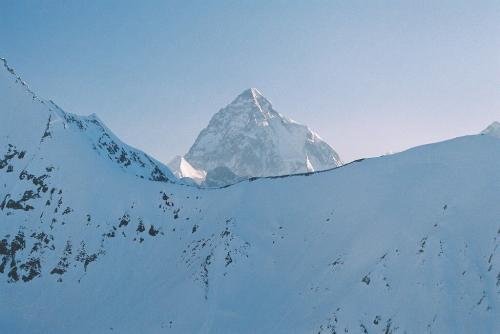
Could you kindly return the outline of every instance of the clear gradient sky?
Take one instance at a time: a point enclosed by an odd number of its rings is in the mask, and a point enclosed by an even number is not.
[[[96,113],[122,140],[167,163],[173,155],[185,153],[213,114],[248,87],[256,87],[273,102],[275,109],[294,120],[309,125],[337,150],[344,161],[402,150],[413,146],[478,132],[494,120],[500,120],[500,1],[242,1],[40,1],[0,0],[0,52],[40,96],[52,99],[67,111],[82,114]]]

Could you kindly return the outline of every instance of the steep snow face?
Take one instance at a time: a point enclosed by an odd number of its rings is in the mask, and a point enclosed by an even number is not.
[[[483,134],[488,135],[500,138],[500,123],[495,121],[480,133]]]
[[[217,167],[223,166],[228,168],[237,175],[246,177],[283,175],[306,172],[311,170],[324,170],[339,166],[341,162],[339,157],[335,151],[315,133],[305,126],[290,120],[274,110],[270,102],[254,87],[243,92],[230,104],[214,115],[209,124],[199,135],[195,142],[185,157],[194,167],[208,171]]]
[[[71,140],[73,145],[65,150],[54,154],[60,154],[57,160],[61,164],[70,159],[79,159],[88,158],[92,160],[105,160],[113,167],[141,178],[157,181],[176,180],[168,168],[149,156],[121,142],[94,114],[90,116],[79,116],[65,112],[53,102],[44,100],[36,96],[8,64],[4,59],[0,58],[0,106],[2,114],[0,125],[0,147],[11,155],[15,152],[23,152],[24,161],[31,163],[35,160],[43,158],[38,156],[41,149],[50,150],[54,137],[59,137],[58,141]]]
[[[204,181],[207,174],[205,171],[195,169],[184,157],[180,156],[175,156],[167,165],[169,168],[177,178],[182,179],[187,178],[193,180],[195,183],[200,184]]]
[[[138,176],[100,150],[95,150],[84,131],[59,117],[48,123],[50,135],[44,137],[48,116],[57,113],[17,88],[23,85],[0,74],[0,149],[0,328],[7,333],[356,333],[500,333],[500,279],[500,141],[490,136],[470,136],[425,146],[389,156],[361,161],[332,170],[297,176],[255,179],[222,189],[200,189],[167,182],[154,182]]]

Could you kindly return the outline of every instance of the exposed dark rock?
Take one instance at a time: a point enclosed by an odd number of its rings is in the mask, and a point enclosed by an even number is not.
[[[154,236],[156,236],[159,232],[159,230],[154,228],[153,224],[152,226],[151,224],[149,231],[148,230],[149,235]]]

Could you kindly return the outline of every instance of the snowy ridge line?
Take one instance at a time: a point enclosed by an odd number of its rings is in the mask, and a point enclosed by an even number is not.
[[[227,185],[221,187],[201,188],[202,189],[222,189],[230,187],[241,183],[248,182],[253,182],[262,179],[278,179],[295,177],[315,175],[316,174],[320,174],[333,171],[341,168],[346,167],[352,164],[361,162],[371,158],[361,158],[339,166],[324,170],[308,172],[293,174],[279,175],[273,176],[257,177],[253,177],[239,181],[233,184]]]
[[[20,92],[24,92],[29,100],[33,101],[33,111],[28,107],[18,111],[20,117],[32,118],[45,116],[46,125],[42,140],[53,131],[62,135],[59,131],[63,129],[82,133],[82,138],[86,138],[86,144],[100,155],[114,162],[123,171],[134,174],[138,177],[161,182],[174,183],[178,181],[166,165],[144,152],[125,143],[109,129],[95,113],[88,115],[79,115],[65,111],[52,100],[39,97],[7,62],[6,58],[0,58],[6,71],[1,77],[5,79],[5,88],[7,94],[3,102],[9,103],[13,97],[13,93],[9,93],[11,88],[17,88]],[[8,108],[17,108],[16,104],[11,102],[13,107]],[[9,132],[3,131],[2,135]],[[55,128],[62,126],[60,130]],[[34,113],[28,116],[30,112]]]
[[[39,99],[37,95],[30,89],[28,84],[19,76],[13,68],[9,66],[7,61],[6,58],[0,57],[0,61],[2,61],[3,65],[10,74],[15,78],[17,83],[19,83],[32,95],[34,99],[38,100],[43,103],[43,100]]]

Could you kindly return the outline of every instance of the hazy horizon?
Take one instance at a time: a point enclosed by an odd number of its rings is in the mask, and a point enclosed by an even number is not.
[[[193,2],[189,4],[155,1],[139,5],[132,2],[92,2],[88,3],[48,1],[41,5],[24,2],[6,2],[0,15],[0,24],[4,37],[0,54],[41,97],[53,100],[67,111],[79,114],[96,113],[121,139],[166,163],[175,155],[184,154],[213,115],[248,87],[256,87],[270,100],[277,111],[298,122],[309,126],[331,145],[345,161],[400,151],[414,146],[479,132],[495,120],[500,120],[500,46],[497,39],[500,34],[500,3],[486,1],[395,3],[383,1],[375,3],[352,2],[346,3],[320,1],[302,4],[282,2],[222,3]]]

